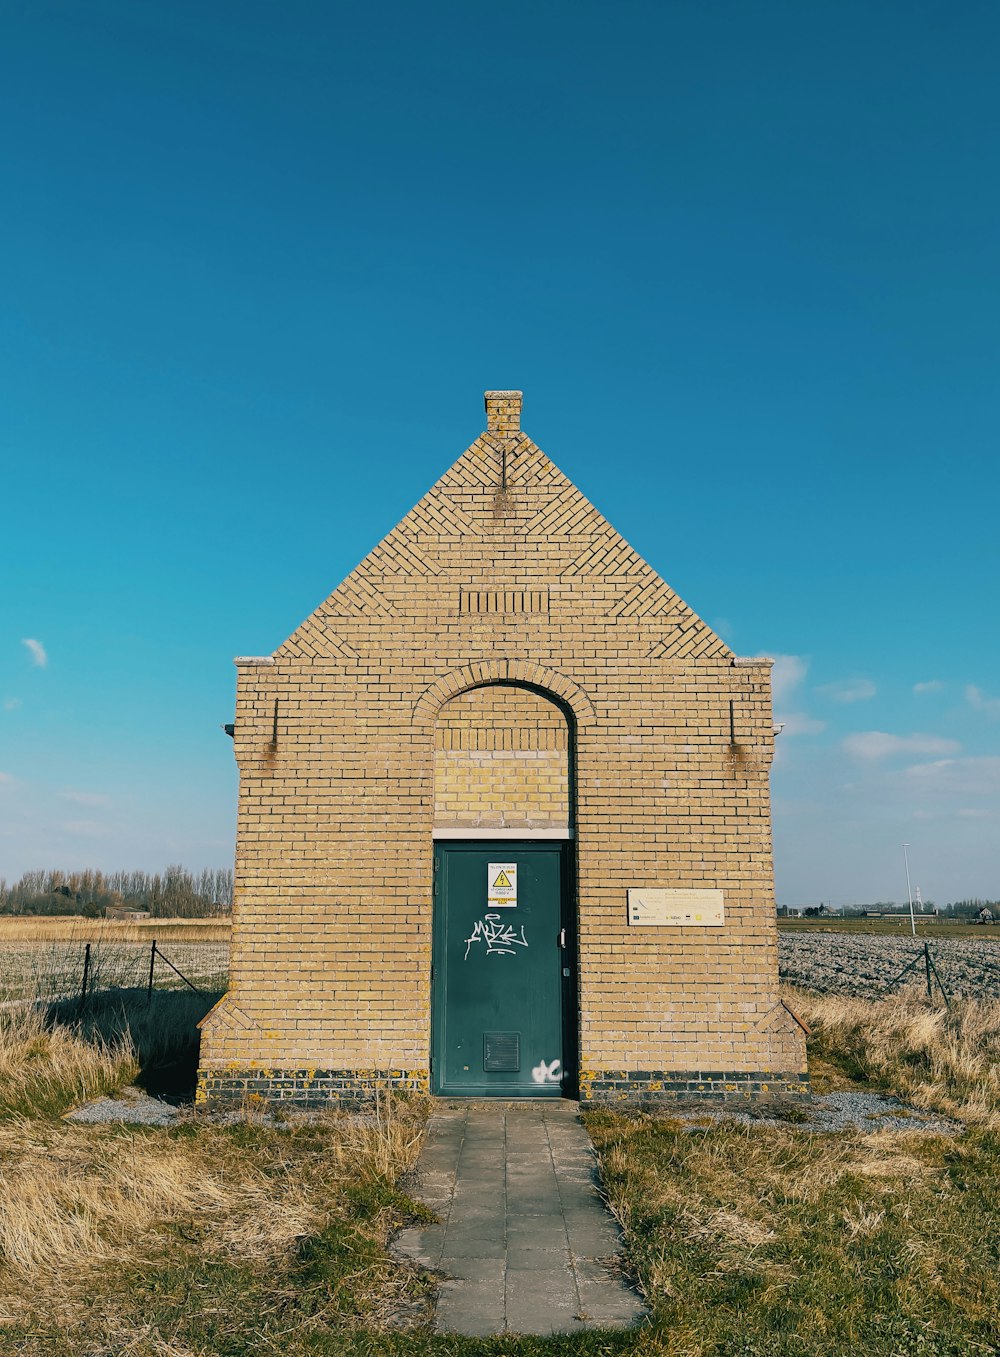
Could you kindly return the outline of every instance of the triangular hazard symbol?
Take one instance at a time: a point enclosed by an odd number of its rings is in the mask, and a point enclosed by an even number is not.
[[[493,884],[495,888],[511,888],[511,883],[505,872],[501,871]]]

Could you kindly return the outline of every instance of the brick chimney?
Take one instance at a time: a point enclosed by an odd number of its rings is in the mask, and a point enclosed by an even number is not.
[[[487,431],[495,434],[508,435],[519,431],[522,399],[522,392],[514,390],[501,390],[499,391],[485,391],[484,396],[487,419]]]

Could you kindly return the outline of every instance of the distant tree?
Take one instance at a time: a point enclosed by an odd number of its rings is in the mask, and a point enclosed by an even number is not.
[[[12,886],[0,880],[0,914],[82,914],[88,917],[99,917],[110,904],[121,903],[146,911],[157,917],[208,917],[225,915],[231,909],[233,896],[233,874],[231,869],[206,869],[196,877],[181,865],[168,866],[163,875],[121,871],[107,875],[93,869],[80,872],[28,871]]]

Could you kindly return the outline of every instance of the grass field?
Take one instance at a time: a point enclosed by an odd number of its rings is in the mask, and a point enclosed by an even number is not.
[[[48,916],[0,915],[0,950],[9,942],[88,942],[117,941],[149,944],[154,938],[159,942],[228,943],[231,935],[230,919],[178,919],[164,918],[133,922],[115,922],[78,916]]]
[[[426,1324],[432,1279],[397,1262],[386,1246],[394,1229],[425,1214],[404,1188],[420,1142],[425,1103],[396,1103],[362,1122],[337,1113],[271,1125],[258,1111],[232,1125],[192,1116],[173,1127],[106,1127],[64,1122],[60,1115],[75,1102],[137,1078],[183,1050],[193,1059],[194,1024],[208,1000],[163,991],[150,1010],[95,1009],[84,1027],[55,1024],[22,1009],[0,1019],[0,1350],[32,1357],[333,1357],[612,1357],[858,1357],[953,1357],[998,1351],[1000,1320],[996,1218],[1000,1212],[1000,1004],[967,1002],[947,1012],[904,1001],[873,1003],[795,993],[794,1004],[812,1026],[811,1059],[817,1086],[893,1088],[925,1107],[964,1117],[969,1127],[960,1137],[911,1133],[815,1135],[798,1128],[793,1108],[779,1127],[721,1122],[686,1129],[669,1115],[587,1114],[610,1200],[625,1226],[630,1265],[648,1297],[653,1319],[639,1331],[546,1339],[467,1340],[433,1335]]]
[[[963,1117],[970,1129],[958,1137],[909,1132],[820,1136],[796,1130],[793,1108],[787,1126],[746,1126],[723,1122],[693,1132],[666,1115],[623,1117],[599,1111],[585,1118],[600,1154],[605,1187],[625,1227],[633,1266],[651,1302],[662,1353],[727,1357],[798,1357],[802,1354],[945,1357],[1000,1351],[1000,1253],[996,1223],[1000,1209],[1000,1003],[966,1003],[948,1012],[905,1001],[871,1003],[794,994],[795,1007],[812,1024],[811,1065],[817,1090],[875,1087],[904,1095],[923,1107]]]
[[[783,932],[807,934],[811,931],[869,934],[891,937],[911,936],[910,920],[908,914],[890,918],[830,917],[810,919],[777,917],[778,929]],[[937,938],[1000,938],[1000,925],[976,925],[961,919],[940,918],[916,913],[914,919],[917,937],[931,939]]]

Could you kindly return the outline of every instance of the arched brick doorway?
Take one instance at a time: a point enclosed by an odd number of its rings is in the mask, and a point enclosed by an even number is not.
[[[577,1094],[576,912],[573,885],[573,719],[562,703],[536,688],[509,682],[493,682],[462,690],[440,706],[435,727],[435,824],[434,963],[432,993],[432,1089],[447,1096],[546,1097]]]

